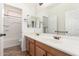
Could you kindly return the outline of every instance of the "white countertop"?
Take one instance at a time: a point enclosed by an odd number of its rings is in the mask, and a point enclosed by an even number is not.
[[[61,38],[60,40],[53,39],[55,38],[52,37],[57,35],[53,34],[55,35],[51,34],[40,34],[40,36],[37,36],[33,34],[27,34],[25,33],[24,35],[34,39],[35,40],[36,40],[47,45],[57,49],[64,52],[74,56],[79,56],[79,37],[75,37],[61,36],[60,34]]]

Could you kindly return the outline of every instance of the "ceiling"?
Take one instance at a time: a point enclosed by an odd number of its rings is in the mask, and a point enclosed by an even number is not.
[[[44,4],[38,6],[42,7],[54,7],[60,4],[61,3],[42,3]]]

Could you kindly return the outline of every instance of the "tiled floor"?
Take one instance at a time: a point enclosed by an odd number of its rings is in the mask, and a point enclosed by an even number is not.
[[[20,46],[14,46],[16,47],[12,47],[10,48],[4,49],[4,56],[27,56],[29,55],[25,53],[27,52],[22,52]]]

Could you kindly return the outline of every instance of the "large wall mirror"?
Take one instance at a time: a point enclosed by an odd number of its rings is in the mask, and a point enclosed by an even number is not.
[[[75,36],[79,36],[79,22],[78,24],[79,20],[79,4],[78,3],[74,4],[76,3],[50,3],[46,5],[44,5],[42,4],[41,6],[37,5],[37,9],[35,10],[37,10],[36,15],[38,17],[37,22],[38,22],[37,25],[38,23],[37,27],[40,29],[41,27],[42,31],[41,29],[42,33],[44,33],[57,34],[62,35]],[[37,30],[36,30],[37,32],[39,31]]]
[[[73,11],[69,11],[65,13],[65,30],[69,32],[65,35],[72,36],[79,36],[79,10],[71,10]]]
[[[45,7],[45,5],[44,7],[42,3],[41,7],[38,3],[37,7],[36,11],[37,9],[37,15],[35,15],[39,17],[39,21],[37,18],[38,24],[38,28],[43,32],[41,33],[45,33],[48,34],[46,33],[51,34],[57,34],[56,30],[57,32],[57,15],[53,14],[52,10],[53,6],[51,5],[53,5],[52,3],[49,7],[49,5]],[[50,3],[49,2],[49,4],[50,4]]]
[[[53,15],[51,15],[47,17],[45,16],[43,16],[43,33],[48,33],[55,34],[57,30],[57,16]]]

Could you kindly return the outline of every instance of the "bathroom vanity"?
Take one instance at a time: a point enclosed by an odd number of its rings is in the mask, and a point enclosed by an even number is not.
[[[44,43],[39,41],[40,40],[36,40],[30,37],[26,36],[25,35],[26,42],[26,46],[27,52],[28,52],[30,56],[70,56],[70,54],[68,54],[53,47],[49,46],[48,45]]]
[[[29,54],[31,56],[79,56],[79,37],[74,37],[68,36],[56,35],[60,37],[62,37],[58,40],[53,38],[53,36],[57,36],[54,34],[45,34],[41,33],[39,36],[34,34],[26,34],[25,32],[25,36],[23,37],[25,37],[26,45],[26,50]]]

